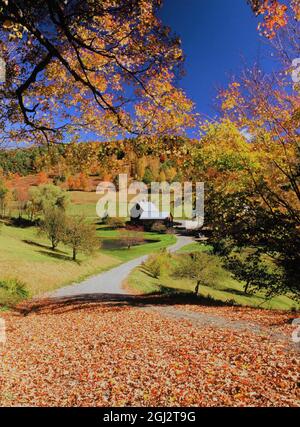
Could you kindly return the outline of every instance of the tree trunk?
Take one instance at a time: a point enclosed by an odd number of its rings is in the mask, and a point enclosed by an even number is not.
[[[73,248],[73,258],[72,256],[73,261],[76,261],[76,254],[77,256],[76,248]]]
[[[52,238],[52,249],[54,252],[57,246],[56,243]]]
[[[195,295],[197,296],[199,292],[200,282],[201,281],[197,281],[197,284],[195,288]]]
[[[247,294],[248,294],[248,290],[250,285],[250,281],[247,281],[247,282],[244,289],[244,293]]]

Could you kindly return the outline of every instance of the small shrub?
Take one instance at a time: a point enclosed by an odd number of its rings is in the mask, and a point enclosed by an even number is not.
[[[160,222],[156,222],[152,225],[151,230],[151,231],[157,233],[161,233],[161,234],[166,232],[167,231],[167,227],[163,224]]]
[[[143,263],[143,268],[145,272],[154,278],[159,278],[161,274],[161,265],[162,265],[160,257],[156,255],[151,255],[153,256],[149,256],[147,260]]]
[[[124,228],[126,227],[126,224],[124,220],[120,218],[114,217],[109,217],[108,219],[107,217],[106,224],[107,226],[113,229]]]
[[[12,306],[25,299],[30,295],[26,287],[26,284],[22,282],[17,279],[9,279],[5,280],[1,279],[0,282],[0,305],[7,306]]]
[[[53,184],[58,186],[60,184],[66,182],[66,176],[62,175],[58,175],[60,176],[55,176],[53,179]]]

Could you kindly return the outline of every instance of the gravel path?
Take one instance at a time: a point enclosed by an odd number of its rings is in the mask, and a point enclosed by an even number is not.
[[[72,285],[58,289],[44,296],[58,306],[59,311],[63,307],[74,304],[84,304],[88,305],[93,303],[97,304],[101,303],[108,304],[128,304],[134,306],[136,310],[157,312],[161,316],[176,320],[185,320],[200,328],[211,327],[221,330],[246,331],[254,333],[262,337],[267,337],[273,341],[281,341],[291,345],[289,338],[283,334],[274,331],[268,327],[263,327],[257,324],[251,322],[240,320],[230,320],[227,318],[213,314],[194,312],[169,305],[155,301],[143,300],[143,296],[132,295],[129,291],[123,288],[123,283],[133,269],[139,266],[150,255],[145,255],[122,264],[110,270],[89,278],[81,283]],[[175,252],[194,241],[193,237],[181,236],[176,236],[178,241],[167,249],[171,252]]]
[[[179,309],[178,307],[164,306],[153,306],[144,309],[149,309],[154,310],[162,316],[177,319],[190,321],[193,325],[201,327],[206,327],[208,326],[220,329],[231,329],[237,331],[247,331],[258,334],[267,336],[273,340],[282,340],[292,345],[290,338],[282,333],[273,331],[271,327],[265,327],[253,322],[251,322],[244,320],[232,320],[226,317],[211,314],[195,312],[187,310]]]
[[[123,282],[134,268],[138,267],[141,263],[147,259],[148,255],[146,255],[134,259],[110,270],[102,273],[96,276],[94,276],[84,281],[79,284],[75,284],[65,287],[59,289],[46,295],[48,298],[63,298],[65,297],[96,294],[103,294],[126,295],[129,293],[122,286]],[[191,243],[194,241],[192,237],[186,236],[176,236],[178,241],[167,249],[171,252],[174,252]]]

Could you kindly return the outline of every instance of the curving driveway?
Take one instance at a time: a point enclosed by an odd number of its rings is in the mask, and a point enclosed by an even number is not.
[[[46,295],[50,298],[63,298],[65,297],[96,294],[103,294],[126,295],[130,294],[121,286],[123,282],[134,268],[138,267],[142,262],[146,260],[149,255],[145,255],[134,259],[110,270],[89,278],[83,282],[58,289]],[[171,252],[174,252],[191,243],[194,241],[192,237],[186,236],[176,236],[178,241],[167,249]]]

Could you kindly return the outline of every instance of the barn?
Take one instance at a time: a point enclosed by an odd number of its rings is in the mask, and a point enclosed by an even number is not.
[[[169,227],[173,225],[173,215],[169,212],[160,212],[154,203],[146,201],[139,201],[133,205],[130,211],[131,223],[135,225],[141,225],[147,228],[151,228],[152,225],[159,222]]]

